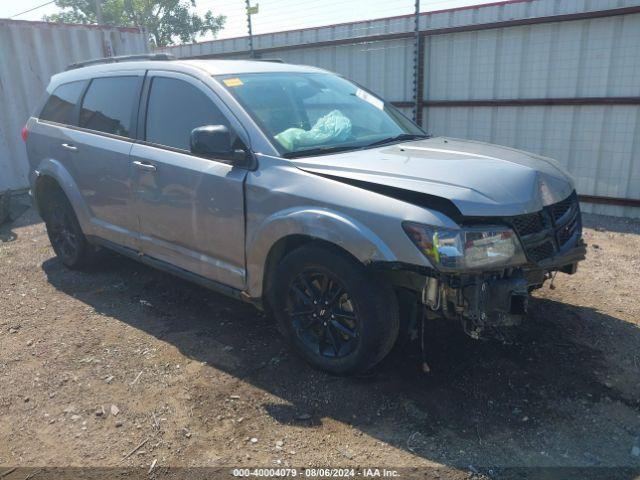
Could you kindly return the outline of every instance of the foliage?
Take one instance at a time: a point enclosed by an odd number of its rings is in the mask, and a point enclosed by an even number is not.
[[[200,16],[191,9],[196,6],[196,0],[100,0],[102,24],[122,26],[140,26],[145,28],[149,34],[151,43],[159,47],[174,44],[177,38],[182,43],[195,41],[197,36],[209,33],[216,35],[223,27],[226,19],[224,15],[214,15],[211,11],[207,11],[204,16]],[[60,8],[61,12],[45,17],[44,20],[49,21],[86,24],[97,23],[96,0],[55,0],[55,4]]]

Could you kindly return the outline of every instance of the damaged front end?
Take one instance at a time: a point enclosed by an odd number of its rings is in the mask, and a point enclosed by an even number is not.
[[[512,327],[518,325],[526,313],[529,291],[529,285],[520,270],[507,277],[489,274],[483,275],[453,277],[438,279],[433,277],[429,277],[421,294],[422,303],[428,307],[430,311],[438,313],[447,318],[461,319],[464,331],[470,336],[477,339],[488,336],[501,336],[500,329],[506,327]]]
[[[558,272],[574,274],[578,263],[585,258],[586,246],[582,239],[582,224],[577,196],[574,192],[571,196],[536,213],[504,218],[466,218],[461,221],[462,228],[458,231],[445,231],[410,223],[403,226],[414,243],[429,259],[435,268],[426,269],[396,265],[391,268],[390,276],[396,287],[413,291],[418,302],[424,305],[429,315],[460,320],[464,331],[473,338],[496,338],[506,341],[510,327],[517,326],[526,314],[529,294]]]

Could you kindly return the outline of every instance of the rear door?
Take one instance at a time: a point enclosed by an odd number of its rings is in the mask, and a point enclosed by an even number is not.
[[[37,127],[30,133],[27,145],[28,154],[32,168],[36,169],[43,159],[52,159],[62,164],[65,168],[70,169],[71,152],[70,145],[71,141],[69,136],[74,134],[72,128],[77,126],[77,106],[88,82],[83,80],[63,84],[56,87],[47,100],[39,116]]]
[[[100,237],[131,248],[138,248],[137,235],[138,224],[133,205],[130,153],[136,133],[139,100],[144,78],[144,71],[134,72],[128,71],[123,73],[113,72],[92,79],[83,95],[80,107],[78,129],[73,132],[66,148],[70,153],[73,176],[88,207],[91,215],[92,230]]]
[[[225,161],[195,156],[189,152],[190,132],[196,127],[222,124],[235,131],[248,146],[247,136],[235,118],[209,87],[196,78],[175,72],[148,71],[143,96],[147,103],[140,121],[139,143],[133,146],[131,157],[134,173],[136,208],[140,223],[140,240],[142,253],[211,279],[239,289],[244,287],[245,275],[244,240],[244,181],[247,173],[245,169],[233,166]]]

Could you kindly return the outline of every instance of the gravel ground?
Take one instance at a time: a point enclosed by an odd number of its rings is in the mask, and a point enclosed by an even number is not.
[[[362,378],[336,378],[310,369],[285,347],[272,322],[251,307],[115,255],[99,270],[89,273],[67,271],[54,256],[41,221],[31,209],[13,223],[0,228],[0,467],[29,466],[144,466],[220,466],[429,467],[430,477],[465,478],[514,466],[630,467],[640,470],[640,286],[640,223],[585,215],[588,257],[575,276],[558,275],[554,288],[537,291],[517,342],[510,346],[473,341],[442,322],[427,341],[432,374],[421,374],[418,351],[413,347],[393,353],[372,375]]]

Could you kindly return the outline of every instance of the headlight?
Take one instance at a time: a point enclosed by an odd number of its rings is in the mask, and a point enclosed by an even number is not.
[[[509,228],[498,226],[465,227],[458,230],[439,228],[411,222],[403,222],[403,228],[413,242],[435,267],[444,271],[451,270],[456,271],[468,269],[488,268],[508,266],[513,266],[526,263],[526,258],[523,252],[520,242],[514,232]]]

